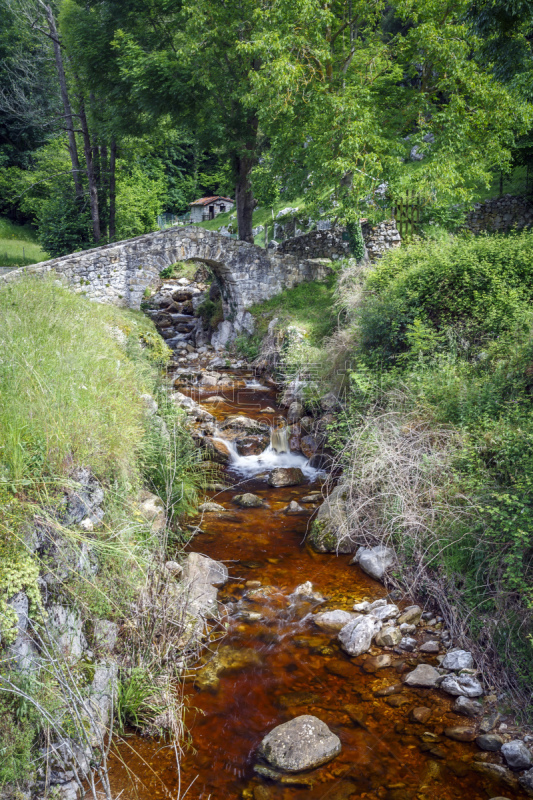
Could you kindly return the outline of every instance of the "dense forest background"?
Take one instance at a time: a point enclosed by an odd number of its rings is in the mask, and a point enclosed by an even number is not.
[[[252,215],[256,206],[303,198],[312,217],[331,212],[335,218],[350,223],[362,214],[361,202],[386,181],[390,198],[409,190],[418,194],[443,218],[457,205],[470,203],[499,177],[511,175],[515,166],[527,164],[533,151],[530,140],[532,80],[531,54],[532,8],[531,2],[402,0],[395,5],[353,0],[241,3],[95,0],[58,0],[0,0],[0,216],[35,227],[44,250],[54,256],[155,229],[160,213],[185,214],[191,201],[210,193],[236,197],[238,237],[252,242]]]

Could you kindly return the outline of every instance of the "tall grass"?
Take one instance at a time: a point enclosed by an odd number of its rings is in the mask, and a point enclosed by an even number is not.
[[[46,473],[67,474],[74,464],[89,464],[94,472],[103,477],[113,474],[132,475],[136,470],[136,448],[143,435],[143,401],[140,395],[150,387],[149,378],[141,366],[127,357],[125,345],[129,333],[145,324],[126,312],[92,303],[49,280],[29,278],[0,287],[0,461],[0,479],[15,482],[32,479]]]
[[[0,267],[18,267],[27,266],[48,259],[49,255],[38,245],[36,233],[30,225],[17,225],[9,220],[0,218]]]

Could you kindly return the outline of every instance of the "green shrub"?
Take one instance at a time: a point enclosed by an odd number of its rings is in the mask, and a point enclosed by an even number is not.
[[[0,699],[0,785],[17,783],[26,781],[32,775],[32,746],[35,734],[34,728],[28,720],[17,721],[14,714],[5,708]]]
[[[499,679],[522,703],[529,702],[533,666],[533,316],[529,308],[533,297],[533,232],[502,236],[440,236],[431,241],[419,241],[387,255],[367,276],[361,292],[351,291],[353,312],[343,303],[350,327],[346,340],[351,347],[347,410],[330,435],[330,442],[339,452],[346,482],[355,489],[351,517],[354,530],[363,530],[392,543],[401,555],[399,577],[428,602],[437,601],[449,617],[471,635],[480,663],[494,664],[497,655],[506,671]]]
[[[201,317],[204,321],[207,324],[214,328],[224,319],[222,303],[222,299],[218,298],[215,302],[209,299],[204,300],[196,309],[196,315]]]
[[[435,334],[444,334],[448,328],[455,328],[473,352],[478,352],[488,338],[493,338],[514,327],[528,312],[528,306],[533,298],[533,231],[520,234],[505,236],[460,237],[446,241],[425,241],[391,252],[369,275],[365,287],[371,296],[361,310],[361,332],[363,348],[371,359],[389,361],[410,350],[409,332],[417,323]]]

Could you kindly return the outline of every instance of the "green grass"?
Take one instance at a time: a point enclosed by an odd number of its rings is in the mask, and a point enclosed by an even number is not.
[[[261,336],[265,335],[269,322],[274,318],[278,318],[280,328],[291,325],[295,326],[306,333],[311,344],[318,345],[324,337],[332,333],[336,323],[336,313],[333,305],[335,286],[335,276],[331,275],[325,282],[304,282],[292,289],[288,289],[264,303],[254,306],[250,310],[256,321],[257,327],[257,333]]]
[[[185,261],[181,262],[177,262],[170,265],[161,271],[160,276],[163,280],[168,279],[184,277],[192,281],[199,268],[198,262],[192,261]]]
[[[11,481],[30,480],[40,472],[62,473],[72,464],[90,464],[94,472],[102,476],[120,473],[130,476],[136,469],[136,448],[143,435],[143,403],[139,394],[149,390],[154,378],[146,370],[145,362],[135,361],[127,356],[128,337],[135,338],[137,350],[140,333],[152,334],[151,324],[145,316],[94,303],[55,284],[53,280],[27,279],[0,286],[0,351],[7,355],[0,363],[0,477]]]
[[[0,267],[16,267],[27,266],[48,259],[49,255],[38,244],[35,230],[29,225],[18,225],[4,218],[0,218]]]

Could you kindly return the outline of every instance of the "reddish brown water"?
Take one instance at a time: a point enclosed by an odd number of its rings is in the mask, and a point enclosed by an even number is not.
[[[255,663],[238,670],[220,673],[218,685],[201,689],[197,682],[186,685],[189,709],[187,721],[193,741],[177,769],[174,750],[162,743],[131,736],[121,748],[112,773],[112,787],[125,798],[145,800],[162,797],[219,800],[244,797],[259,800],[345,800],[415,800],[484,800],[495,797],[518,798],[524,795],[515,787],[501,786],[473,769],[477,762],[502,763],[498,754],[482,754],[474,744],[458,743],[443,736],[444,727],[469,724],[469,720],[451,713],[451,699],[442,693],[407,689],[389,697],[375,697],[376,690],[399,683],[401,674],[420,662],[398,655],[391,667],[370,675],[361,668],[366,656],[350,660],[338,647],[335,637],[321,633],[307,616],[313,607],[306,604],[291,605],[286,596],[308,579],[328,600],[320,609],[348,608],[365,598],[374,599],[385,595],[385,588],[367,577],[345,557],[315,554],[304,543],[310,515],[288,516],[283,511],[288,502],[320,489],[320,481],[297,488],[270,489],[261,477],[242,482],[228,471],[227,483],[238,483],[238,492],[252,491],[266,500],[265,508],[242,510],[232,503],[237,487],[217,494],[215,499],[229,510],[224,514],[206,514],[201,524],[206,533],[195,538],[191,548],[227,564],[231,578],[218,595],[223,602],[232,602],[227,635],[220,644],[242,652],[248,647],[256,654]],[[255,752],[261,740],[274,726],[301,714],[312,714],[323,720],[342,740],[342,753],[330,763],[310,773],[313,786],[287,786],[267,781],[254,774]],[[274,406],[275,396],[273,392],[243,393],[216,409],[219,418],[238,411],[258,418],[266,406]],[[261,602],[246,601],[247,580],[276,588],[276,593]],[[431,718],[423,725],[409,721],[409,712],[418,705],[431,708]],[[262,618],[253,622],[242,616],[260,610]],[[205,391],[203,399],[216,392]],[[424,662],[437,663],[430,656]]]

